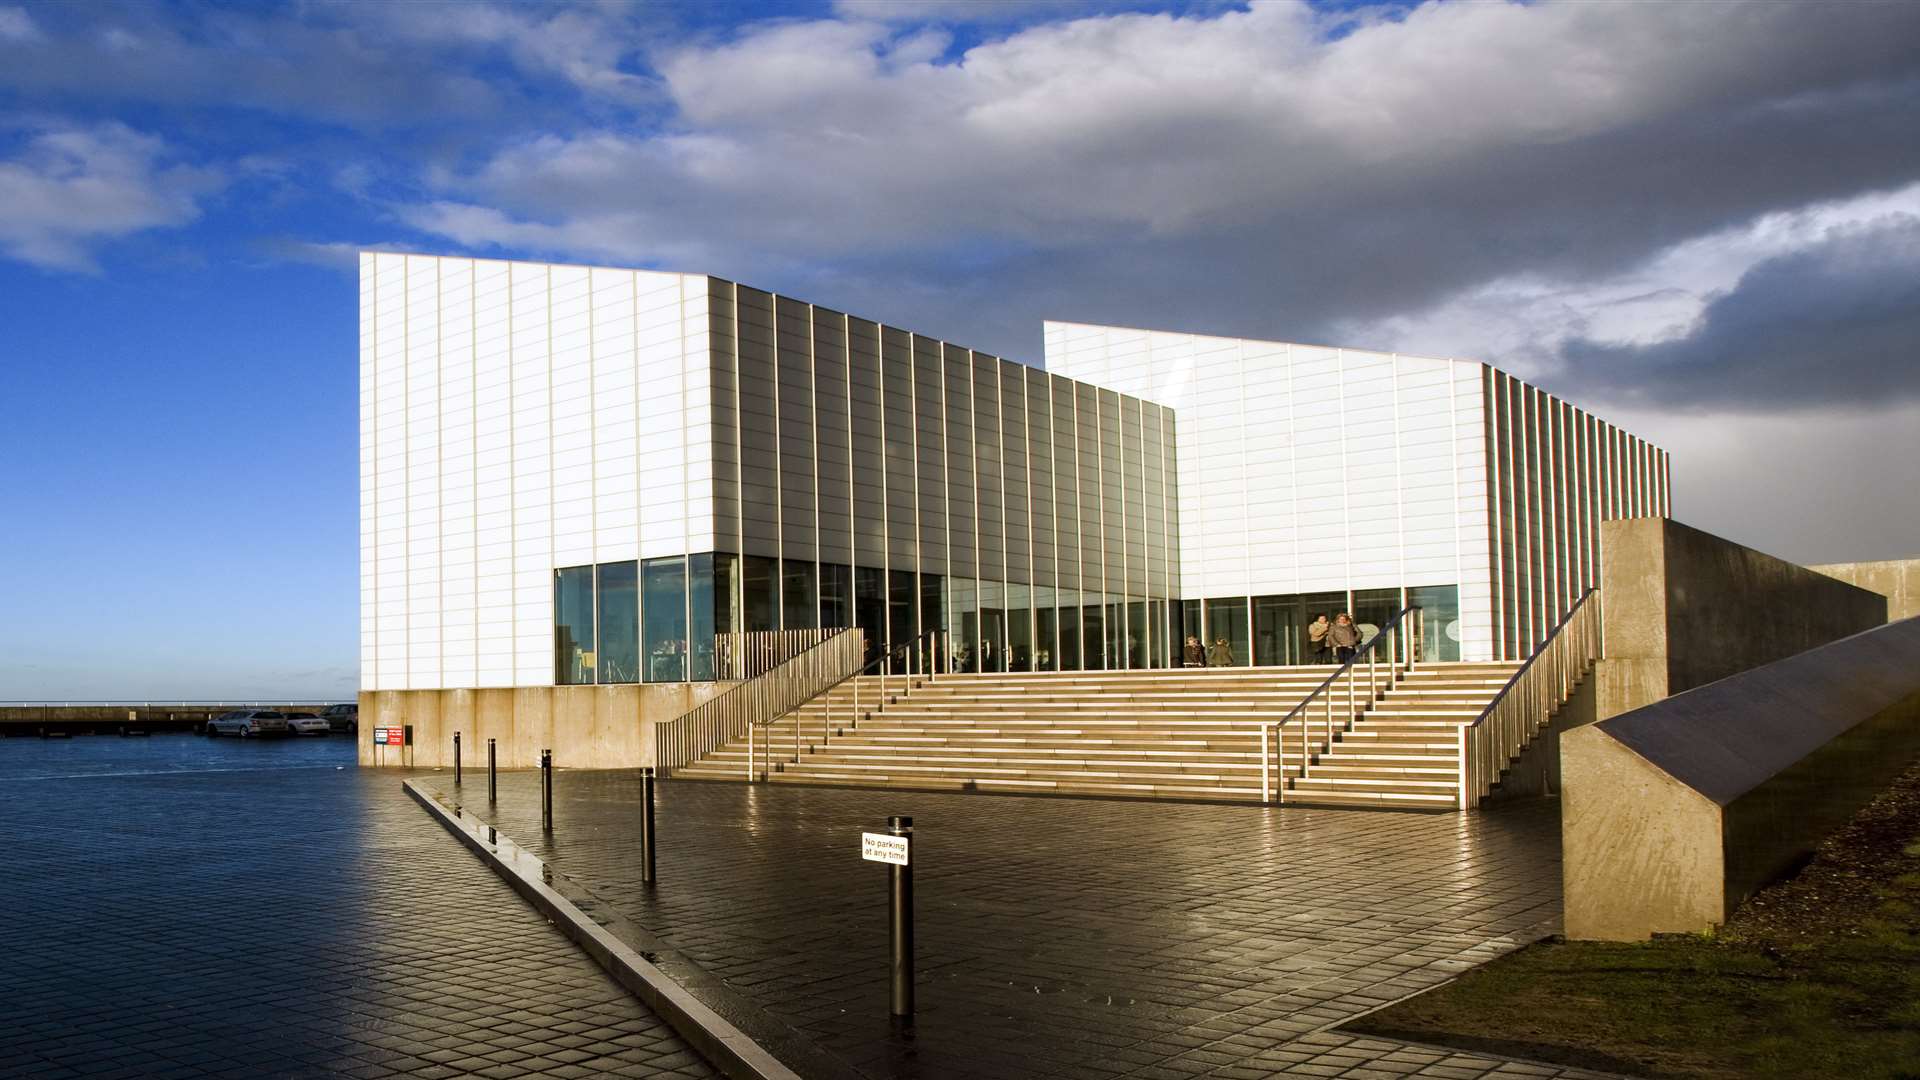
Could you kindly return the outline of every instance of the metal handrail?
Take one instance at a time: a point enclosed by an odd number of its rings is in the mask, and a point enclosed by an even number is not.
[[[1424,626],[1422,608],[1411,604],[1394,615],[1385,626],[1359,645],[1355,654],[1278,721],[1260,728],[1260,746],[1262,802],[1284,801],[1286,774],[1284,739],[1286,725],[1300,715],[1300,778],[1307,778],[1313,755],[1309,747],[1311,716],[1303,715],[1316,699],[1323,700],[1324,714],[1322,753],[1329,749],[1334,741],[1333,694],[1329,692],[1344,674],[1347,678],[1347,717],[1341,728],[1346,731],[1382,693],[1376,665],[1379,643],[1385,638],[1389,653],[1385,688],[1390,689],[1405,675],[1413,673]],[[1358,665],[1364,655],[1366,660],[1367,692],[1364,704],[1358,702]],[[1279,758],[1277,784],[1272,760],[1277,752]],[[1400,629],[1411,615],[1410,633]]]
[[[830,639],[843,628],[807,628],[770,631],[746,631],[716,633],[713,639],[715,673],[720,680],[745,680],[758,677],[807,650]]]
[[[1603,655],[1600,590],[1589,587],[1474,721],[1458,729],[1456,748],[1458,771],[1457,807],[1464,811],[1487,795],[1503,770],[1534,738],[1585,677],[1592,664]]]
[[[881,709],[888,702],[888,676],[895,660],[905,656],[906,693],[910,695],[915,686],[913,678],[924,677],[931,684],[943,662],[939,644],[947,635],[945,631],[929,630],[904,643],[882,646],[878,654],[858,669],[827,685],[781,714],[756,722],[755,726],[766,727],[818,698],[827,697],[822,724],[822,747],[830,741],[833,715],[832,691],[849,681],[853,681],[852,726],[857,726],[860,716],[860,680],[878,666],[881,680]],[[798,764],[802,756],[802,724],[796,719],[794,727],[794,764]],[[754,780],[755,749],[751,726],[748,731],[748,781]],[[766,767],[758,774],[764,777],[771,768],[771,734],[760,740]]]
[[[662,769],[678,768],[751,730],[761,716],[780,716],[815,696],[823,686],[835,685],[850,670],[858,670],[865,636],[857,629],[845,629],[769,668],[760,675],[732,687],[682,714],[655,727],[655,765]]]

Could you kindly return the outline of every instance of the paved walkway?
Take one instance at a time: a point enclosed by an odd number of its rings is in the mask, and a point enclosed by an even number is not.
[[[168,1078],[245,1077],[705,1077],[713,1074],[676,1036],[411,803],[394,773],[220,764],[219,770],[124,775],[145,766],[122,743],[156,759],[169,752],[166,738],[100,741],[125,759],[104,767],[88,758],[84,739],[66,745],[77,769],[109,768],[120,776],[23,775],[19,765],[39,741],[0,744],[0,836],[8,856],[0,886],[0,1000],[8,1004],[0,1035],[0,1075],[8,1077]],[[299,751],[221,743],[212,754],[292,754]]]
[[[490,813],[480,773],[457,794],[446,772],[422,780],[496,825],[596,898],[664,962],[718,977],[710,993],[735,996],[821,1051],[832,1067],[788,1061],[805,1074],[895,1078],[1136,1078],[1298,1076],[1588,1076],[1599,1075],[1331,1033],[1328,1028],[1558,929],[1557,808],[1543,802],[1466,816],[893,792],[667,781],[658,788],[659,883],[651,893],[639,884],[636,774],[562,771],[558,776],[554,835],[540,835],[537,773],[502,773],[500,804]],[[858,858],[859,832],[881,829],[889,813],[915,818],[919,1017],[910,1035],[892,1032],[887,1022],[885,868]]]

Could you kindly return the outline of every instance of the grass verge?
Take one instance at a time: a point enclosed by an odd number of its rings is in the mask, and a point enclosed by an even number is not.
[[[1916,766],[1832,837],[1800,873],[1757,894],[1713,935],[1664,937],[1644,944],[1544,941],[1468,973],[1452,983],[1357,1021],[1346,1030],[1658,1078],[1845,1078],[1849,1080],[1920,1080],[1920,768]]]

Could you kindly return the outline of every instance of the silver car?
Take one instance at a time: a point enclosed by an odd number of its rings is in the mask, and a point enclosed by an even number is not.
[[[211,737],[228,734],[246,737],[288,734],[289,726],[286,715],[278,711],[254,709],[229,712],[209,720],[205,727],[206,734]]]
[[[327,735],[331,729],[328,721],[316,714],[307,712],[293,712],[285,714],[289,731],[294,735]]]

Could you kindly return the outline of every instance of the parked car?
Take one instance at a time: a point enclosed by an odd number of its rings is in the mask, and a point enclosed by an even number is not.
[[[309,734],[326,735],[331,729],[329,722],[317,714],[308,712],[285,713],[290,734],[303,735]]]
[[[336,732],[357,732],[357,704],[332,704],[321,711],[320,716],[328,722],[330,730]]]
[[[229,712],[208,721],[204,730],[209,737],[227,734],[248,737],[266,735],[286,735],[290,729],[285,713],[270,710],[250,709]]]

